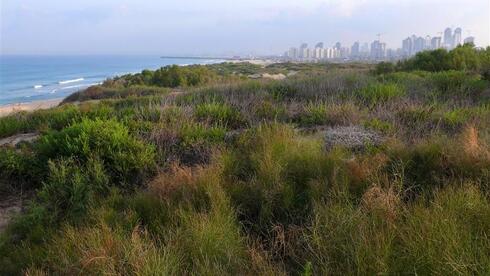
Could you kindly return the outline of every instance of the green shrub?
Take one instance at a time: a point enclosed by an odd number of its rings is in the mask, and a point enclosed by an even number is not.
[[[109,173],[117,183],[136,184],[132,181],[136,181],[147,172],[153,170],[155,156],[153,147],[145,144],[130,135],[127,129],[122,124],[112,120],[111,121],[93,120],[84,119],[79,123],[73,125],[60,131],[53,131],[42,137],[39,143],[38,148],[39,154],[44,158],[73,157],[82,163],[87,162],[90,158],[97,157],[102,161]]]
[[[6,137],[22,132],[26,132],[34,128],[33,123],[26,119],[26,113],[18,113],[16,114],[0,118],[0,138]]]
[[[479,75],[470,74],[466,72],[462,71],[445,71],[443,72],[431,73],[428,77],[432,84],[437,89],[439,97],[448,98],[454,96],[462,98],[471,98],[477,99],[480,94],[484,89],[488,87],[488,82],[481,79]]]
[[[374,105],[382,103],[401,97],[405,95],[405,90],[397,84],[385,83],[387,84],[379,83],[371,84],[357,92],[361,100],[370,105]]]
[[[196,106],[195,111],[195,115],[199,120],[203,120],[215,125],[223,125],[233,129],[234,128],[239,128],[244,126],[244,121],[242,118],[240,113],[234,108],[230,106],[225,104],[215,103],[204,103]]]
[[[395,70],[396,69],[394,64],[390,62],[378,62],[380,63],[376,64],[375,71],[375,73],[379,75],[382,74],[386,74],[394,72]]]
[[[326,124],[328,118],[327,117],[327,107],[326,105],[321,103],[319,104],[315,104],[311,102],[305,106],[303,115],[302,113],[299,120],[299,121],[301,125],[308,126],[321,125]]]
[[[288,99],[294,97],[297,92],[297,89],[291,85],[283,81],[274,81],[276,82],[272,82],[265,87],[268,92],[272,95],[273,99],[280,101]]]
[[[61,160],[58,162],[50,162],[48,178],[44,183],[39,195],[40,200],[45,207],[56,217],[61,218],[78,218],[84,215],[91,204],[93,199],[93,191],[90,186],[91,184],[82,170],[80,169],[78,164],[72,160]]]
[[[9,148],[0,148],[0,193],[7,192],[10,188],[17,189],[34,188],[38,186],[45,173],[44,173],[40,163],[36,156],[26,150],[16,150]]]
[[[204,143],[205,144],[212,143],[210,144],[223,143],[226,133],[226,129],[220,126],[212,126],[208,127],[202,124],[198,123],[190,123],[182,126],[180,135],[182,136],[182,141],[184,145],[200,144]]]

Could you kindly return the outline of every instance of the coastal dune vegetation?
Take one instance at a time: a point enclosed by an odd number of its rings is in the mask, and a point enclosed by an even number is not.
[[[114,78],[69,96],[57,108],[13,114],[0,119],[0,139],[30,132],[38,136],[36,140],[0,146],[0,196],[5,199],[22,195],[23,209],[0,234],[0,275],[52,275],[359,275],[390,274],[429,275],[490,275],[490,48],[480,50],[466,44],[450,52],[440,50],[420,53],[413,58],[396,64],[273,64],[265,67],[249,64],[223,64],[168,67]],[[289,77],[283,80],[248,77],[259,74],[282,74]],[[351,145],[353,133],[341,134],[353,129],[364,143]]]

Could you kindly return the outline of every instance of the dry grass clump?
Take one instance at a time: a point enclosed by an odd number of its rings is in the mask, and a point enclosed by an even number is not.
[[[385,154],[379,153],[372,156],[365,156],[355,157],[347,161],[346,165],[353,182],[356,183],[362,182],[374,177],[387,163],[389,161],[389,157]]]
[[[389,222],[394,222],[397,217],[398,211],[401,201],[399,195],[395,192],[393,188],[383,189],[378,186],[374,185],[366,191],[362,197],[361,204],[362,208],[367,212],[373,213],[384,219]]]
[[[167,172],[161,173],[154,178],[148,185],[148,189],[149,193],[159,198],[160,200],[167,201],[173,200],[178,194],[185,198],[185,195],[191,195],[193,191],[197,191],[198,187],[198,181],[202,175],[203,169],[200,167],[193,168],[180,166],[174,163]]]
[[[467,126],[463,131],[461,135],[461,140],[463,147],[464,153],[471,158],[478,159],[490,159],[490,152],[488,146],[483,143],[479,138],[478,129],[473,126]]]
[[[71,275],[78,274],[101,275],[115,275],[132,274],[136,275],[165,274],[175,274],[179,268],[179,259],[164,248],[158,247],[150,238],[144,229],[136,228],[130,233],[125,232],[120,229],[114,229],[102,222],[90,227],[82,228],[66,227],[53,241],[48,249],[46,261],[38,268],[50,274],[60,274]],[[28,271],[36,271],[36,275],[41,272],[32,268]]]

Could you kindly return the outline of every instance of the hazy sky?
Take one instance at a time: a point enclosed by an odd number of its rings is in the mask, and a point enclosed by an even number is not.
[[[490,0],[248,0],[244,1],[232,0],[63,0],[0,0],[1,5],[0,40],[2,54],[156,54],[160,55],[195,54],[240,54],[253,53],[258,54],[281,53],[291,46],[307,41],[310,45],[322,40],[328,47],[338,41],[350,46],[354,41],[369,42],[376,39],[376,33],[382,33],[382,39],[392,48],[400,48],[402,39],[412,34],[437,36],[446,27],[462,26],[464,38],[469,34],[476,36],[476,44],[483,46],[490,45]]]

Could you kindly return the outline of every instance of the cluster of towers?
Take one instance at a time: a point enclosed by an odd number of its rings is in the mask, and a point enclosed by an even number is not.
[[[324,47],[324,43],[322,42],[317,43],[314,48],[309,48],[307,43],[302,43],[299,48],[292,47],[282,56],[288,60],[297,61],[314,61],[334,59],[363,59],[367,60],[372,59],[382,59],[386,57],[389,50],[386,49],[386,43],[381,42],[379,39],[372,42],[372,44],[355,42],[351,47],[345,47],[339,42],[335,43],[332,47]]]
[[[339,42],[335,43],[332,47],[324,47],[324,42],[318,42],[314,48],[309,48],[307,43],[302,43],[299,48],[291,47],[284,55],[284,57],[290,60],[311,61],[319,60],[338,59],[345,59],[355,57],[360,57],[361,55],[368,56],[369,54],[369,48],[368,44],[362,45],[361,46],[359,42],[355,42],[351,47],[345,47]]]
[[[475,38],[470,36],[462,41],[462,29],[458,27],[454,31],[450,28],[446,28],[443,34],[442,31],[439,36],[432,37],[428,35],[424,37],[413,35],[407,38],[402,41],[402,47],[397,49],[388,49],[386,43],[382,42],[380,38],[381,34],[378,34],[378,39],[369,44],[356,42],[350,47],[345,47],[339,42],[335,43],[332,47],[324,47],[324,42],[319,42],[313,48],[309,48],[307,43],[303,43],[298,47],[292,47],[284,53],[283,58],[288,61],[307,61],[305,62],[336,59],[345,60],[396,60],[410,57],[422,51],[438,49],[443,48],[449,50],[453,49],[459,45],[469,43],[474,43]]]
[[[475,38],[471,36],[467,37],[463,42],[462,37],[462,29],[458,27],[453,32],[451,28],[446,28],[444,32],[442,37],[438,36],[432,37],[428,35],[426,37],[422,37],[413,35],[407,38],[402,41],[402,56],[407,57],[412,56],[419,52],[426,50],[431,50],[443,48],[449,50],[453,49],[458,46],[464,43],[474,43]]]

